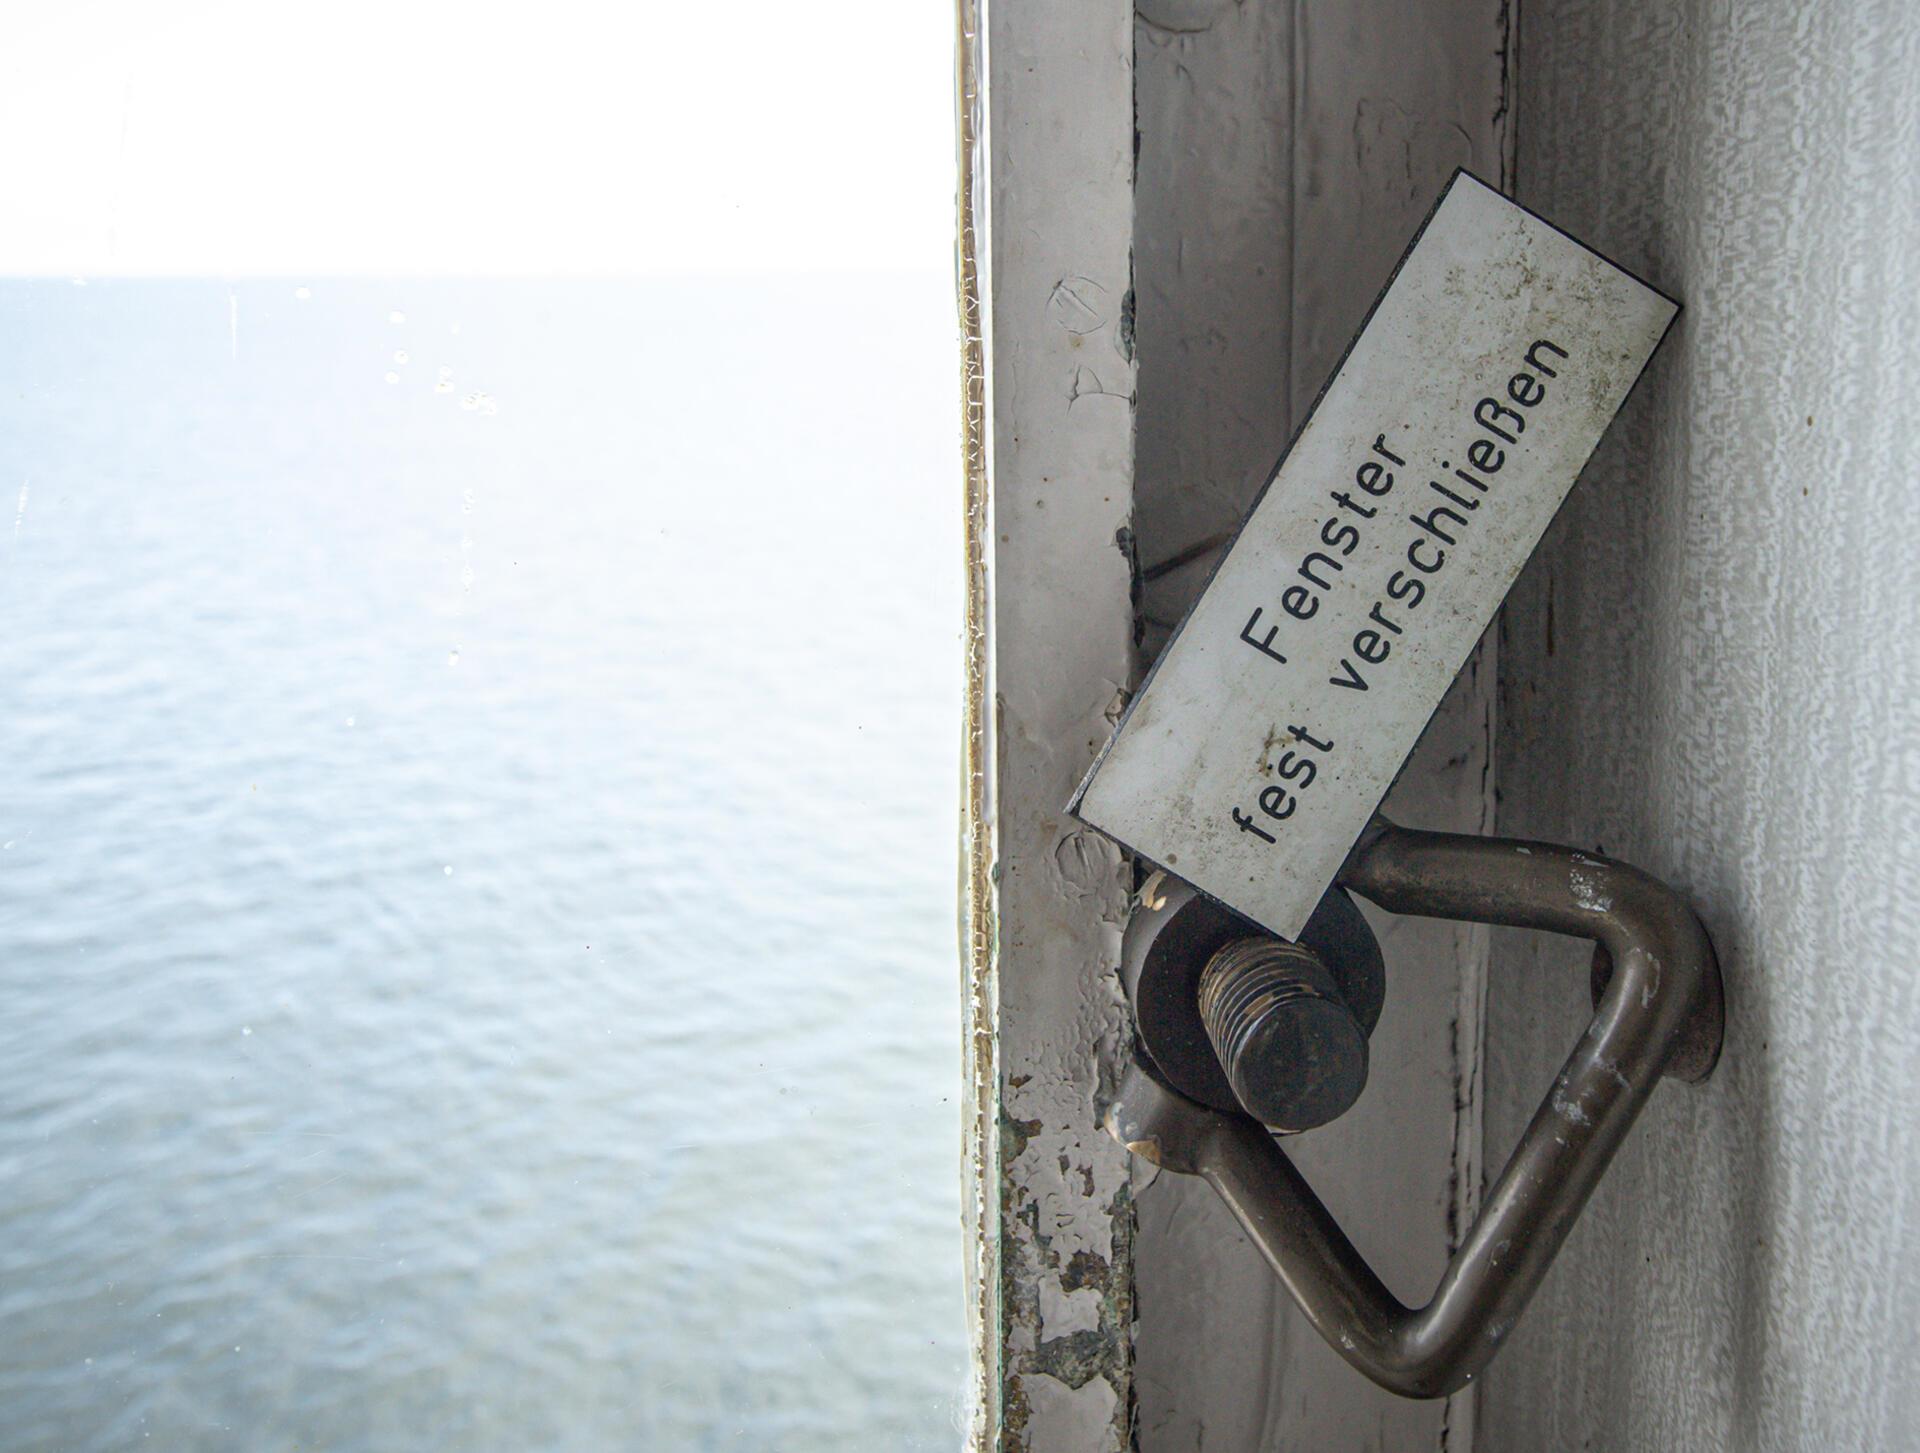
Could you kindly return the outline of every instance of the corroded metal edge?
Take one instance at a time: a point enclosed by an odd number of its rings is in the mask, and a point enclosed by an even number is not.
[[[957,0],[955,16],[957,178],[956,287],[960,329],[965,574],[963,776],[961,935],[963,958],[963,1216],[967,1241],[967,1311],[971,1348],[966,1414],[968,1449],[983,1450],[997,1445],[1000,1425],[999,1118],[992,868],[990,737],[991,606],[987,565],[990,536],[987,443],[983,185],[986,167],[984,91],[986,64],[982,0]]]

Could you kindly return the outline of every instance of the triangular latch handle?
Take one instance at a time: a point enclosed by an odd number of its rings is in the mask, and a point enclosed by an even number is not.
[[[1711,943],[1695,915],[1671,888],[1633,867],[1561,846],[1409,830],[1377,818],[1346,862],[1337,882],[1393,913],[1545,930],[1595,940],[1598,996],[1594,1014],[1424,1308],[1406,1308],[1382,1284],[1265,1126],[1248,1116],[1210,1108],[1169,1088],[1144,1058],[1135,1058],[1106,1112],[1107,1129],[1130,1149],[1171,1171],[1202,1176],[1218,1191],[1315,1328],[1346,1360],[1379,1384],[1408,1397],[1439,1397],[1464,1387],[1489,1363],[1540,1283],[1589,1197],[1662,1076],[1702,1081],[1717,1061],[1724,1025],[1723,990]]]

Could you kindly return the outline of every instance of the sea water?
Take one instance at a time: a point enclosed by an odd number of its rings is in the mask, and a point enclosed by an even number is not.
[[[0,1442],[67,1449],[950,1449],[963,1377],[955,919],[960,511],[952,311],[940,276],[479,283],[300,280],[0,284]]]

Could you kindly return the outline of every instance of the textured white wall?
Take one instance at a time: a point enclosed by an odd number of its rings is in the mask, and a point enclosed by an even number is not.
[[[1920,1170],[1920,753],[1920,264],[1920,7],[1900,3],[1602,4],[1528,7],[1522,28],[1519,196],[1679,296],[1688,309],[1512,598],[1501,643],[1500,829],[1605,848],[1685,888],[1722,953],[1732,1014],[1724,1061],[1709,1086],[1660,1090],[1483,1389],[1481,1438],[1488,1449],[1728,1450],[1910,1448],[1920,1436]],[[1572,944],[1500,935],[1489,1004],[1489,1159],[1512,1143],[1586,1015],[1584,954]]]

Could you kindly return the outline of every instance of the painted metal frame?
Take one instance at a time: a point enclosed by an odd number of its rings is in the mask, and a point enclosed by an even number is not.
[[[1131,558],[1121,547],[1133,504],[1132,224],[1133,220],[1132,11],[1130,0],[960,0],[960,293],[965,342],[967,657],[965,910],[967,1103],[966,1199],[972,1250],[970,1311],[975,1351],[970,1436],[975,1449],[1118,1453],[1133,1443],[1133,1165],[1099,1126],[1099,1107],[1124,1055],[1130,1029],[1116,970],[1133,869],[1119,849],[1067,817],[1062,808],[1109,730],[1134,674]]]

